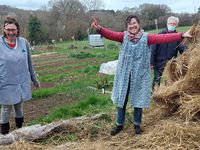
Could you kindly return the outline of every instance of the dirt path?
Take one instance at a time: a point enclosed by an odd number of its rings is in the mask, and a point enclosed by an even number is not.
[[[35,100],[31,100],[27,102],[24,102],[24,106],[23,104],[24,110],[24,117],[25,121],[24,126],[29,123],[33,120],[41,116],[47,115],[51,110],[57,107],[65,105],[72,103],[73,99],[66,95],[61,94],[57,94],[57,95],[50,97],[49,97],[45,99]],[[14,130],[15,128],[13,113],[13,111],[11,115],[10,114],[11,120],[10,119],[11,126],[11,130]]]

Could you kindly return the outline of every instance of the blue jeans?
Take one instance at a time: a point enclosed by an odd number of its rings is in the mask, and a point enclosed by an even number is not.
[[[125,118],[126,108],[119,108],[118,106],[117,111],[117,120],[116,124],[119,125],[117,126],[124,125],[125,121]],[[136,108],[135,106],[134,110],[133,121],[134,125],[139,125],[141,124],[142,114],[142,108]]]
[[[130,82],[129,80],[129,84],[126,97],[125,100],[125,102],[123,108],[117,107],[117,120],[116,122],[117,126],[124,125],[125,121],[126,107],[128,101],[128,97],[130,88]],[[134,107],[133,121],[134,125],[139,125],[141,124],[142,114],[142,108],[140,108]]]

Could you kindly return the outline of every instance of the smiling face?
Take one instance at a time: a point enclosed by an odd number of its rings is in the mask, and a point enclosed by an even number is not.
[[[5,24],[4,30],[5,34],[5,38],[11,41],[15,40],[17,36],[18,30],[16,25],[14,24]]]
[[[140,30],[140,25],[136,19],[134,18],[133,17],[130,21],[130,22],[127,23],[127,31],[131,33],[132,34],[137,34]]]

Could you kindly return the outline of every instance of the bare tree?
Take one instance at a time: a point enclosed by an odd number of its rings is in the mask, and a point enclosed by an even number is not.
[[[79,1],[80,0],[50,0],[49,2],[51,18],[51,24],[52,28],[50,30],[52,31],[57,30],[54,36],[56,36],[56,38],[58,38],[60,37],[64,39],[68,39],[69,38],[68,34],[72,32],[71,31],[70,28],[74,28],[78,24],[84,21],[76,21],[78,20],[82,20],[85,18],[85,14],[84,7]],[[72,22],[75,24],[73,25],[72,25],[68,22]],[[71,34],[75,34],[77,33],[73,33]],[[70,24],[71,26],[68,25]]]
[[[95,10],[103,9],[105,5],[103,1],[101,0],[81,0],[81,2],[85,7],[86,11]]]
[[[153,20],[160,17],[160,16],[164,16],[172,12],[170,8],[166,5],[161,5],[149,4],[145,3],[147,4],[143,4],[139,6],[138,10],[142,16],[149,20]]]
[[[83,13],[84,15],[84,9],[83,5],[78,1],[80,0],[50,0],[49,3],[50,7],[51,5],[51,10],[52,16],[55,20],[59,20],[64,24],[66,21],[78,16],[82,16]]]
[[[166,20],[165,19],[163,23],[163,19],[161,22],[159,18],[165,16],[170,15],[168,14],[172,13],[171,9],[166,5],[162,5],[150,4],[146,3],[141,5],[140,5],[138,9],[138,13],[143,24],[144,29],[151,29],[155,27],[155,25],[154,20],[157,19],[158,21],[158,26],[166,24]]]

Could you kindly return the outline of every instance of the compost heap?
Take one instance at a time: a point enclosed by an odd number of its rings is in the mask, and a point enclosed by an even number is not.
[[[193,36],[193,38],[188,48],[184,54],[175,59],[170,60],[167,64],[164,72],[165,82],[163,86],[162,84],[159,88],[158,87],[154,93],[153,98],[155,102],[161,106],[163,106],[170,113],[177,113],[181,118],[185,118],[186,121],[191,121],[200,116],[200,29],[199,24],[193,26],[191,32]]]
[[[163,143],[161,148],[180,149],[178,148],[187,149],[200,149],[200,114],[200,24],[193,25],[190,33],[194,36],[190,41],[188,48],[184,54],[175,59],[170,60],[167,64],[163,75],[165,79],[164,85],[162,85],[155,90],[153,97],[154,102],[159,106],[162,113],[165,113],[165,122],[163,122],[162,127],[163,131],[158,131],[164,134],[163,139],[166,143],[161,142],[156,143],[161,146],[160,143]],[[159,140],[162,136],[160,134]]]

